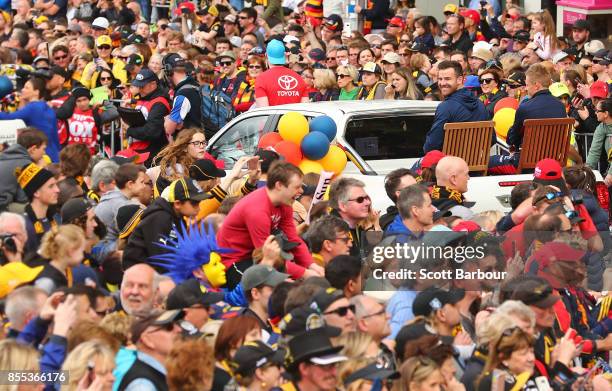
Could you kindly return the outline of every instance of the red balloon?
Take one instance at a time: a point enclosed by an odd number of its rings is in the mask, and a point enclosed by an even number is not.
[[[288,141],[281,141],[274,146],[275,151],[287,161],[297,166],[302,161],[303,157],[300,146]]]
[[[503,108],[512,108],[516,110],[517,109],[519,105],[518,101],[514,98],[510,97],[505,97],[498,101],[494,107],[494,115],[498,111]]]
[[[258,148],[262,148],[263,149],[274,146],[283,140],[279,133],[275,132],[269,132],[271,133],[267,133],[261,137],[258,144]]]

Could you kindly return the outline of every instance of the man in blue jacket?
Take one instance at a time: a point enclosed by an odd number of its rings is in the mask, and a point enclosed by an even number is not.
[[[482,102],[466,89],[462,88],[464,79],[461,65],[455,61],[442,61],[438,66],[438,86],[445,99],[437,108],[432,126],[426,137],[424,148],[424,152],[426,153],[432,150],[442,150],[444,139],[444,126],[446,123],[459,122],[482,121],[488,120],[487,110]],[[495,132],[493,132],[492,143],[496,142]]]
[[[552,95],[548,89],[552,81],[551,75],[548,71],[541,63],[537,63],[530,66],[526,72],[526,87],[529,97],[529,99],[520,104],[516,112],[514,122],[508,132],[507,139],[507,143],[510,148],[511,154],[505,155],[492,156],[489,163],[489,173],[498,174],[514,174],[519,162],[520,156],[519,152],[522,144],[523,136],[523,124],[526,119],[555,118],[566,118],[567,114],[563,103]]]

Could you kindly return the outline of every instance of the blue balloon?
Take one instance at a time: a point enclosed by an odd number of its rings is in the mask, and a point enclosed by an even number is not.
[[[328,116],[320,116],[313,118],[310,122],[309,126],[310,132],[320,132],[326,135],[330,142],[335,138],[337,132],[337,128],[336,124],[332,118]]]
[[[317,160],[321,159],[328,153],[330,146],[330,142],[325,134],[317,131],[306,134],[301,143],[302,153],[309,159],[313,160]]]
[[[13,84],[9,78],[5,76],[0,76],[0,99],[4,98],[7,95],[13,92]]]

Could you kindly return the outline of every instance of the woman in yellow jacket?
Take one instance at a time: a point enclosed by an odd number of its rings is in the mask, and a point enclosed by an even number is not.
[[[125,65],[122,61],[113,59],[111,55],[112,49],[112,41],[110,37],[106,35],[102,35],[96,39],[96,49],[99,56],[85,66],[80,81],[83,86],[88,89],[95,88],[97,80],[99,76],[101,67],[111,70],[114,77],[121,81],[122,85],[127,82],[127,74],[125,70]]]

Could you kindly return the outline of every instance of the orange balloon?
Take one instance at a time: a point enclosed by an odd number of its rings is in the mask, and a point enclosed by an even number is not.
[[[495,104],[494,109],[494,114],[496,114],[500,109],[505,108],[511,108],[515,110],[517,109],[519,105],[518,101],[514,98],[510,97],[505,97],[500,100]]]
[[[301,148],[297,145],[289,141],[281,141],[274,146],[274,150],[287,161],[299,167],[299,165],[303,158],[302,151],[301,153]]]
[[[271,132],[266,134],[261,137],[258,144],[258,148],[260,148],[264,149],[268,147],[272,147],[274,146],[283,140],[279,133],[275,132]]]

